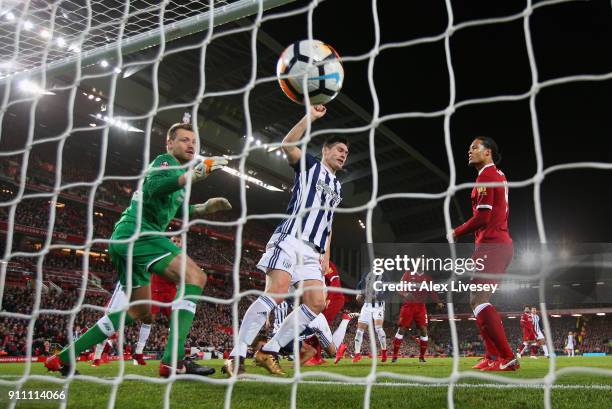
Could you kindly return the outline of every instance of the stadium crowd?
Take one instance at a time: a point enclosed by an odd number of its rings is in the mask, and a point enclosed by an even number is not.
[[[57,310],[53,313],[45,312],[36,319],[32,341],[32,354],[37,355],[49,353],[49,346],[64,345],[67,340],[70,317],[69,311],[77,306],[79,292],[75,289],[68,289],[61,292],[51,291],[41,294],[40,310]],[[231,348],[233,340],[231,305],[211,302],[200,302],[188,344],[202,349],[215,351],[220,355]],[[28,319],[0,317],[0,349],[3,355],[22,355],[26,354]],[[608,342],[612,337],[612,332],[609,317],[593,317],[586,325],[584,339],[578,345],[579,352],[611,352]],[[94,324],[102,314],[102,310],[109,298],[109,294],[89,294],[84,297],[82,305],[95,306],[99,308],[82,307],[75,317],[73,331],[78,333]],[[34,304],[35,290],[24,288],[12,288],[8,291],[4,291],[2,307],[3,311],[30,315]],[[452,346],[448,321],[430,322],[430,342],[428,355],[449,355]],[[466,356],[477,355],[482,352],[482,345],[478,333],[468,320],[456,321],[460,353]],[[158,315],[145,350],[155,352],[162,352],[167,339],[169,321],[164,315]],[[571,330],[576,331],[577,320],[573,317],[551,318],[553,326],[553,343],[557,352],[562,353],[566,334]],[[227,300],[231,298],[231,286],[222,285],[213,279],[213,285],[208,286],[203,295]],[[505,319],[504,323],[508,331],[508,336],[512,345],[518,346],[522,337],[518,321]],[[416,334],[413,329],[407,337],[399,354],[405,356],[418,356],[418,343],[411,340]],[[350,324],[345,339],[348,354],[352,354],[356,323],[354,319]],[[139,327],[135,325],[127,328],[125,332],[125,342],[133,345],[137,342]],[[389,339],[394,335],[394,322],[386,322],[385,330]],[[371,354],[367,331],[362,348],[363,355]],[[250,302],[244,297],[239,303],[240,314],[244,313]],[[357,310],[357,305],[352,301],[346,304],[349,310]],[[339,324],[339,317],[332,327],[333,329]]]

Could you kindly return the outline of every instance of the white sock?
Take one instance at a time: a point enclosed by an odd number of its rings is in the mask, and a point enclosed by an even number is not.
[[[357,329],[355,336],[354,345],[355,345],[354,352],[356,353],[360,353],[361,349],[361,343],[362,345],[364,331],[360,329]]]
[[[298,307],[300,308],[295,308],[285,319],[272,339],[262,347],[262,350],[269,352],[277,352],[294,339],[294,326],[297,325],[297,333],[300,334],[317,316],[304,303]]]
[[[253,341],[258,334],[265,323],[269,314],[276,306],[275,300],[265,295],[260,295],[250,306],[245,313],[239,330],[238,339],[238,344],[232,350],[230,354],[232,356],[237,356],[246,357],[247,350],[248,346],[252,344]]]
[[[382,326],[380,326],[375,328],[379,341],[380,342],[381,350],[386,350],[386,334]]]
[[[95,351],[94,354],[94,360],[99,359],[101,359],[101,356],[103,352],[106,341],[104,341],[101,343],[96,345]]]
[[[542,348],[545,356],[549,356],[547,345],[543,344],[545,345],[542,345]]]
[[[322,346],[326,349],[332,342],[332,334],[329,325],[325,316],[321,313],[312,321],[308,325],[316,334]]]
[[[142,323],[140,329],[139,334],[139,338],[137,344],[136,351],[135,349],[135,354],[142,354],[145,346],[150,334],[151,328],[151,324],[146,324]]]
[[[401,340],[404,338],[404,335],[400,333],[400,332],[399,328],[395,336],[395,338]]]
[[[332,337],[333,342],[337,349],[339,345],[343,343],[347,329],[350,320],[347,320],[343,319],[338,327],[333,334]]]

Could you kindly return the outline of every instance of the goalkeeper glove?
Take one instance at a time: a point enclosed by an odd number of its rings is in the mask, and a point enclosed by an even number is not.
[[[221,157],[199,157],[200,162],[195,167],[192,172],[192,183],[194,183],[204,179],[210,175],[211,173],[224,167],[228,162],[227,160]]]
[[[232,207],[229,201],[226,198],[220,197],[208,199],[204,204],[197,204],[193,206],[193,215],[197,217],[201,217],[205,215],[225,210],[231,210]]]

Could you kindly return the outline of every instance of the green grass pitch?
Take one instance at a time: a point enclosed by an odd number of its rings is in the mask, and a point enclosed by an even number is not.
[[[377,364],[377,380],[371,390],[370,408],[446,408],[448,387],[443,384],[433,385],[413,380],[408,381],[381,375],[382,371],[395,374],[441,378],[442,383],[452,372],[452,359],[433,358],[423,365],[416,359],[401,359],[396,363]],[[297,387],[296,402],[299,409],[322,409],[363,408],[366,394],[365,377],[371,373],[371,360],[364,359],[356,365],[346,358],[339,365],[327,364],[322,366],[302,368],[304,373],[315,371],[357,378],[350,382],[318,376],[305,376]],[[557,357],[557,371],[567,367],[596,368],[611,372],[607,374],[562,373],[556,380],[551,394],[552,408],[612,408],[612,357]],[[532,385],[512,385],[487,379],[462,378],[454,390],[455,408],[544,408],[544,388]],[[222,408],[228,388],[220,371],[222,360],[212,360],[205,363],[216,368],[218,372],[211,377],[216,383],[188,380],[178,380],[171,385],[169,398],[172,408],[190,409],[197,408]],[[232,387],[231,408],[262,409],[290,408],[292,384],[267,383],[252,379],[239,381]],[[165,392],[170,386],[164,383],[151,383],[140,380],[123,380],[116,391],[115,408],[142,409],[163,408]],[[77,409],[106,408],[114,387],[83,380],[73,380],[68,388],[67,407]],[[548,374],[549,361],[541,357],[537,360],[523,359],[518,372],[495,373],[502,377],[532,379],[542,378]],[[25,364],[2,364],[0,368],[0,407],[9,407],[9,391],[16,389],[5,382],[17,380],[24,372]],[[110,383],[119,373],[119,363],[115,362],[96,368],[90,367],[88,363],[79,363],[78,368],[82,375],[97,377]],[[145,376],[159,382],[157,361],[149,361],[147,366],[137,367],[127,361],[124,374]],[[62,384],[41,380],[29,380],[23,386],[22,391],[38,391],[61,390]],[[18,400],[15,408],[56,408],[60,406],[60,400]],[[477,360],[473,358],[461,358],[459,371],[467,371]],[[31,367],[30,375],[47,375],[42,363],[34,363]],[[265,371],[247,361],[248,374],[265,375]],[[283,368],[287,370],[291,367],[289,361],[282,361]],[[56,380],[62,380],[57,374],[48,374]]]

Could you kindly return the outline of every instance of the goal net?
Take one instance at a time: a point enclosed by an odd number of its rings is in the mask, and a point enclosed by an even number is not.
[[[108,408],[115,407],[120,389],[128,380],[163,385],[163,407],[172,407],[173,389],[179,374],[166,379],[132,373],[123,358],[111,377],[71,374],[65,378],[43,373],[40,359],[80,336],[102,316],[117,278],[107,253],[114,222],[142,187],[150,161],[165,150],[165,133],[171,124],[183,121],[195,124],[202,156],[224,156],[231,162],[217,179],[187,188],[183,217],[175,219],[166,235],[183,237],[183,249],[210,274],[188,342],[193,353],[206,358],[221,356],[237,341],[240,320],[249,304],[264,291],[265,277],[255,268],[276,223],[283,218],[293,181],[285,173],[286,160],[279,141],[304,110],[282,96],[274,70],[279,53],[291,42],[315,38],[316,11],[332,1],[299,2],[288,7],[292,0],[129,1],[50,1],[0,1],[0,230],[2,234],[0,277],[0,324],[20,341],[11,353],[24,361],[23,371],[0,379],[2,389],[23,392],[31,381],[53,382],[64,388],[60,406],[67,406],[74,381],[109,386]],[[373,243],[392,227],[381,227],[385,214],[417,214],[401,205],[394,209],[382,207],[389,202],[406,200],[433,211],[420,221],[439,241],[460,219],[457,201],[466,200],[475,183],[463,183],[457,173],[458,145],[451,122],[458,109],[528,100],[536,172],[521,180],[509,178],[508,189],[532,188],[538,242],[551,242],[545,227],[542,200],[542,181],[556,172],[589,169],[611,170],[612,164],[604,162],[569,162],[545,167],[537,100],[540,92],[569,84],[579,85],[612,80],[612,72],[562,76],[541,80],[532,37],[533,17],[577,0],[526,1],[524,7],[505,15],[456,22],[452,1],[446,0],[439,9],[447,21],[438,33],[395,42],[382,37],[379,14],[387,2],[370,1],[373,36],[365,53],[341,54],[347,79],[353,75],[350,64],[363,63],[367,68],[361,86],[372,107],[369,111],[343,94],[330,104],[327,124],[309,128],[299,145],[304,151],[320,149],[322,136],[345,134],[352,143],[350,161],[368,163],[344,174],[344,183],[353,183],[335,217],[357,217],[366,243]],[[559,377],[575,373],[612,376],[610,368],[558,367],[553,354],[546,375],[536,378],[508,377],[463,369],[460,365],[462,351],[456,307],[451,298],[447,302],[448,355],[453,359],[445,378],[390,371],[373,359],[367,373],[354,377],[337,370],[304,371],[297,361],[290,377],[282,378],[252,374],[245,377],[192,377],[188,379],[225,387],[221,403],[229,408],[241,383],[250,381],[291,385],[290,408],[298,407],[299,385],[364,385],[363,407],[372,406],[372,390],[384,379],[399,387],[445,387],[448,408],[455,407],[457,389],[468,379],[543,389],[544,408],[552,407],[552,390]],[[478,27],[495,27],[520,22],[531,86],[519,92],[457,99],[456,63],[464,56],[453,53],[453,39]],[[384,51],[411,50],[427,44],[440,44],[448,82],[446,105],[432,110],[409,109],[383,114],[384,96],[378,92],[375,71],[388,69],[381,60]],[[441,120],[444,136],[436,155],[447,157],[447,173],[390,129],[392,122],[432,118]],[[548,348],[555,351],[544,285],[551,277],[545,268],[529,276],[508,274],[506,278],[527,281],[538,290],[536,299]],[[234,198],[232,213],[202,218],[188,218],[186,203],[215,196]],[[359,293],[354,286],[361,268],[351,252],[341,250],[342,244],[334,240],[332,256],[343,270],[353,269],[340,292],[350,298]],[[279,41],[262,26],[285,19],[301,22],[295,39],[291,30]],[[115,347],[120,358],[132,357],[126,339],[137,339],[137,330],[121,322]],[[168,335],[168,319],[155,323],[150,343],[163,349]],[[368,353],[375,359],[381,351],[373,324],[366,332]],[[385,171],[395,171],[393,183],[402,187],[398,192],[384,189],[380,179]],[[439,183],[435,188],[423,181],[425,172]],[[298,301],[304,292],[301,287],[287,296]],[[411,172],[408,186],[402,184],[403,172]],[[179,303],[184,297],[184,277],[179,286]],[[304,207],[294,217],[301,221],[307,211]],[[172,301],[153,304],[168,309]],[[9,399],[9,407],[16,407],[19,399]],[[174,360],[184,351],[173,351]],[[598,266],[611,268],[605,260]]]

